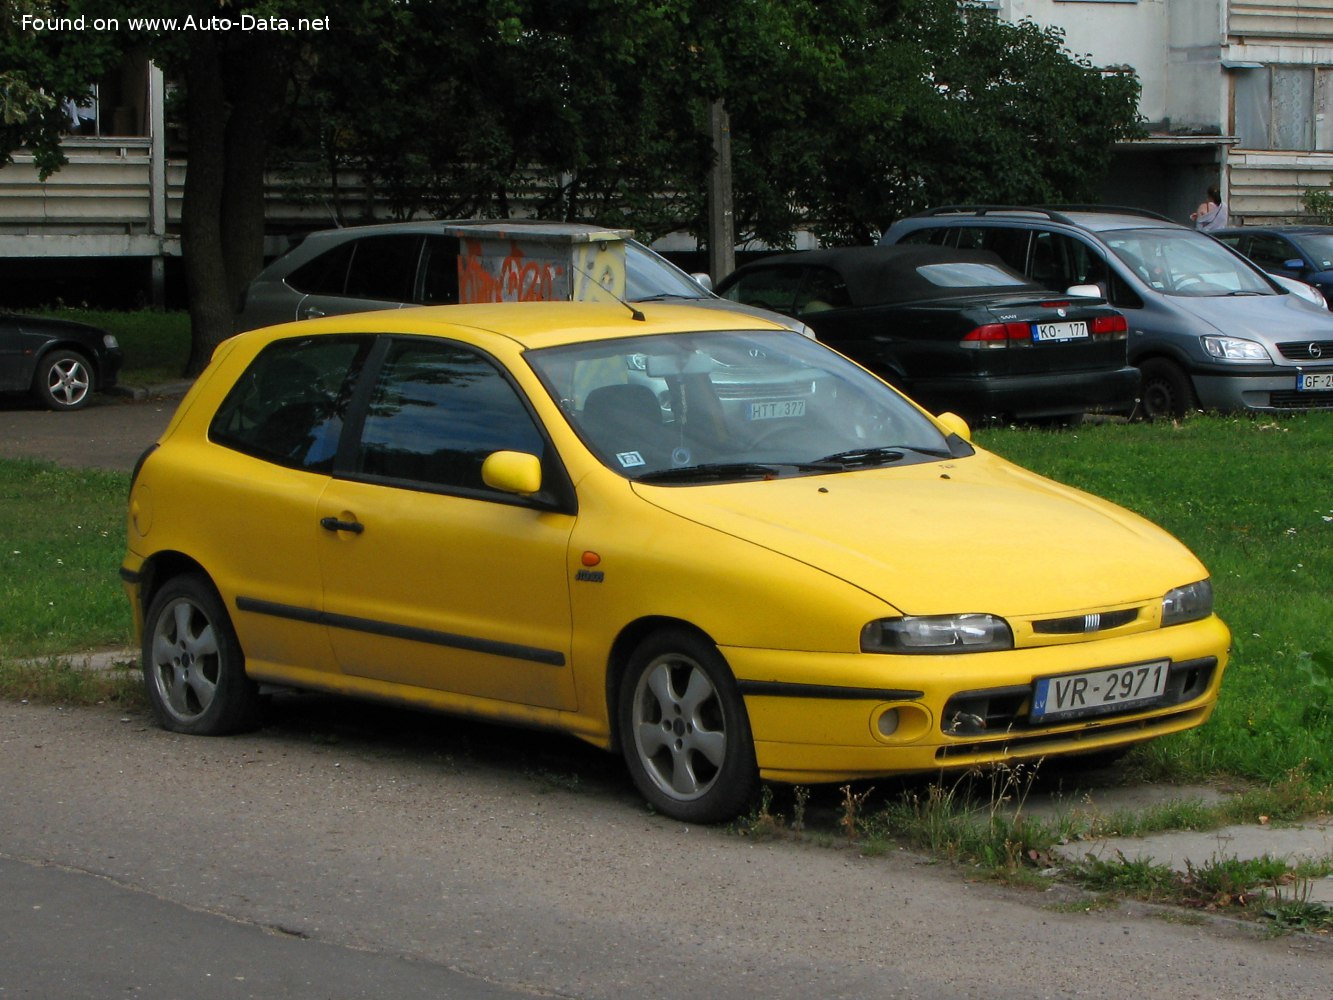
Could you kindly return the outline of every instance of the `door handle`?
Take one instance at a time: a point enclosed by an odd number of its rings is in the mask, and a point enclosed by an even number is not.
[[[345,531],[360,535],[364,530],[364,526],[359,521],[346,521],[330,516],[320,519],[320,525],[325,529],[332,532]]]

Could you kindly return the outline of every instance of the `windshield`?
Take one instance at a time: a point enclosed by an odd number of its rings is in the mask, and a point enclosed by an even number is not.
[[[1190,230],[1146,229],[1110,232],[1102,236],[1115,254],[1143,281],[1154,289],[1167,295],[1205,297],[1210,296],[1279,294],[1263,276],[1215,240]]]
[[[626,298],[631,301],[641,301],[663,298],[672,299],[676,298],[699,299],[713,297],[699,283],[679,268],[644,245],[630,239],[626,244]]]
[[[675,484],[835,472],[855,468],[935,460],[951,456],[951,441],[922,413],[874,377],[828,349],[795,333],[766,331],[654,335],[530,351],[529,361],[580,437],[607,466],[630,479]],[[956,437],[952,446],[958,454],[971,453]]]

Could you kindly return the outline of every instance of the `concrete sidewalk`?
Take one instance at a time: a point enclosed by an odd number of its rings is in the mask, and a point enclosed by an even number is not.
[[[1297,823],[1270,823],[1256,816],[1254,822],[1205,831],[1174,831],[1142,836],[1114,836],[1077,841],[1057,847],[1054,853],[1068,861],[1103,860],[1151,861],[1181,873],[1233,859],[1245,860],[1269,857],[1293,864],[1305,860],[1319,861],[1333,858],[1333,817],[1325,816]],[[1091,820],[1175,803],[1213,805],[1228,798],[1225,792],[1206,786],[1125,785],[1082,792],[1075,804],[1054,795],[1034,796],[1025,805],[1025,812],[1041,818],[1060,816]],[[1283,888],[1284,896],[1333,907],[1333,875]]]

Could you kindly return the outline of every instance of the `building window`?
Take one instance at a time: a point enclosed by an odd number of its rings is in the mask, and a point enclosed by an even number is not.
[[[1333,102],[1333,67],[1274,65],[1236,70],[1233,76],[1234,113],[1233,130],[1240,140],[1240,148],[1266,150],[1333,150],[1333,121],[1327,120],[1327,110]]]

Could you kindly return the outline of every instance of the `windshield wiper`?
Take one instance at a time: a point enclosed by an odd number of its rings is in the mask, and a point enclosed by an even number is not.
[[[892,464],[906,458],[906,451],[938,458],[952,457],[949,451],[921,448],[908,445],[888,446],[852,449],[823,457],[809,464],[821,467],[840,467],[871,466]]]
[[[734,463],[707,463],[653,471],[633,478],[636,482],[657,483],[714,481],[748,479],[774,479],[782,473],[778,465],[739,462]]]

